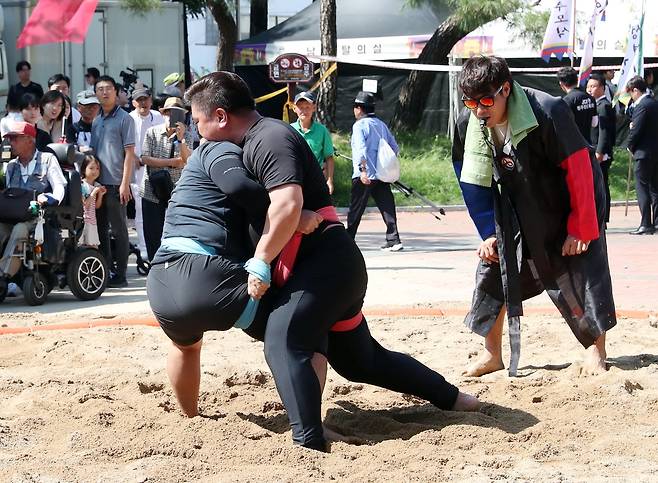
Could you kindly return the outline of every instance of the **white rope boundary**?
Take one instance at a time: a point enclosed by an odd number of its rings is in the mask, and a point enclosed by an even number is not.
[[[335,62],[374,67],[403,70],[414,71],[447,72],[459,72],[463,68],[460,66],[441,65],[431,64],[407,63],[384,61],[355,59],[352,57],[344,57],[307,55],[309,59],[316,62]],[[555,73],[563,67],[517,67],[515,68],[510,68],[510,72],[543,73]],[[613,70],[621,69],[621,65],[614,65],[612,66],[593,66],[592,71]],[[658,63],[644,64],[644,68],[651,68],[658,67]]]

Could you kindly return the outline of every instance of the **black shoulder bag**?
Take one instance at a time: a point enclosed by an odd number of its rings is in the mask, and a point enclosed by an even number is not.
[[[167,204],[171,196],[174,186],[169,170],[167,168],[163,168],[157,171],[152,171],[151,167],[147,166],[149,181],[151,183],[152,189],[157,199],[162,203]],[[174,143],[172,141],[169,157],[169,159],[173,158],[175,147]]]
[[[0,222],[11,223],[13,224],[21,222],[27,221],[34,217],[30,210],[30,202],[36,199],[36,191],[19,188],[8,188],[0,193]]]

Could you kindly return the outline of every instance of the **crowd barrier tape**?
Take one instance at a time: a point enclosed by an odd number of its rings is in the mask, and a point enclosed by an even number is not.
[[[256,104],[267,101],[268,100],[284,93],[287,92],[287,86],[280,89],[265,95],[259,97],[254,100]],[[321,83],[327,77],[337,69],[337,65],[334,61],[331,66],[323,75],[308,91],[313,91],[317,89]],[[320,69],[316,69],[313,74],[318,74],[320,71]]]
[[[259,97],[255,99],[255,103],[258,104],[266,101],[279,95],[284,93],[288,91],[287,87],[285,87],[278,90],[265,95]]]
[[[461,66],[440,65],[434,64],[406,63],[385,61],[354,59],[353,57],[342,57],[318,55],[311,55],[307,58],[315,62],[328,62],[343,63],[374,67],[414,71],[447,72],[457,72],[461,71]],[[509,71],[523,73],[555,73],[563,67],[512,67]],[[621,65],[613,65],[611,66],[592,66],[593,71],[612,70],[617,70],[621,69]],[[644,68],[651,68],[658,67],[658,63],[653,63],[649,64],[644,64]]]

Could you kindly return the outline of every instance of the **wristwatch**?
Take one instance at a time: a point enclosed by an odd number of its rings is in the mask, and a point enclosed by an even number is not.
[[[359,167],[359,171],[365,173],[367,171],[367,167],[363,165],[360,165]]]

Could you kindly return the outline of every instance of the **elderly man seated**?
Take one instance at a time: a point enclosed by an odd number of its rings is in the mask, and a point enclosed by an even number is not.
[[[31,124],[24,122],[16,122],[11,125],[10,130],[5,137],[9,138],[11,143],[12,155],[17,156],[7,164],[5,178],[6,188],[18,188],[35,191],[37,195],[36,201],[42,206],[59,204],[64,197],[66,181],[56,158],[53,154],[38,151],[35,144],[36,130]],[[6,283],[6,279],[17,273],[20,267],[20,259],[14,256],[15,249],[21,246],[36,225],[36,219],[14,224],[8,223],[0,223],[0,247],[8,240],[0,261],[0,283]]]

